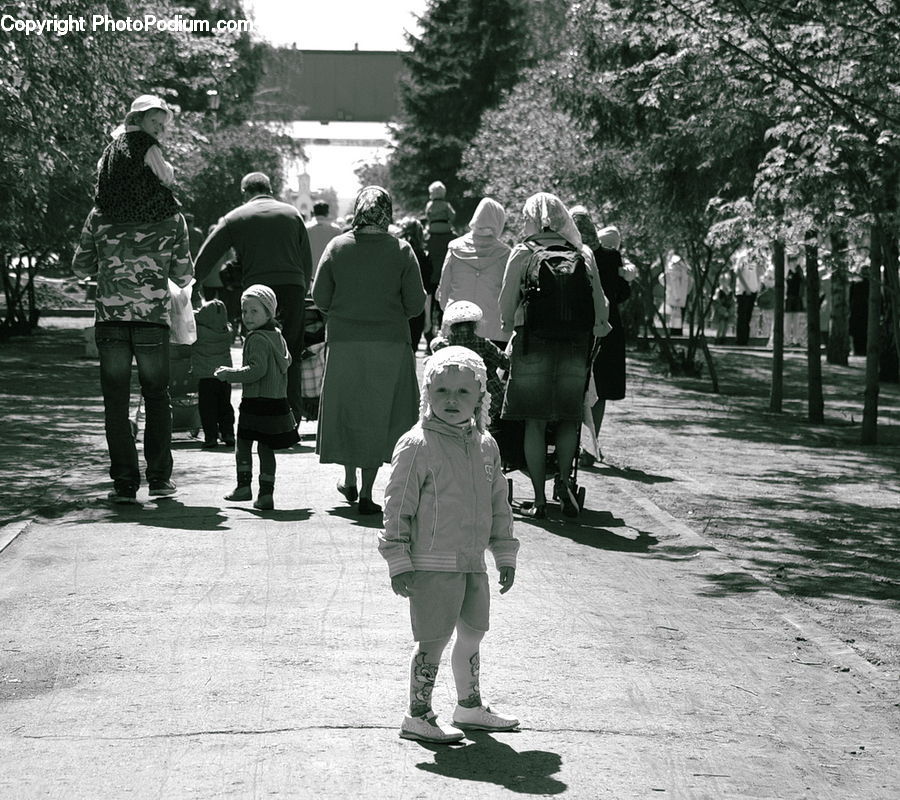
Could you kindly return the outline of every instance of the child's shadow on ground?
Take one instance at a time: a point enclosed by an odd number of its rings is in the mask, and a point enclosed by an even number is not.
[[[497,784],[511,791],[524,794],[553,795],[565,792],[568,785],[551,776],[561,769],[562,757],[554,752],[534,750],[519,752],[485,732],[470,732],[466,735],[474,743],[461,747],[448,747],[444,745],[421,745],[435,753],[434,762],[423,762],[416,765],[421,770],[451,778]]]

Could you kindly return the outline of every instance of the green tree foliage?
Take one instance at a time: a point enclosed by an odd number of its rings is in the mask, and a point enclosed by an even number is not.
[[[539,67],[524,73],[520,82],[499,107],[484,113],[480,129],[463,155],[460,175],[472,188],[477,196],[490,196],[501,202],[507,210],[509,230],[517,230],[520,213],[526,199],[538,191],[553,192],[570,205],[580,202],[595,206],[594,185],[598,179],[595,173],[603,168],[604,160],[591,150],[587,136],[565,110],[554,107],[554,96],[548,77]]]
[[[250,116],[264,45],[251,41],[247,33],[211,30],[218,19],[244,19],[240,0],[197,0],[186,7],[167,0],[145,3],[134,0],[113,0],[102,7],[82,0],[63,3],[58,0],[16,0],[4,6],[4,13],[23,21],[72,16],[90,21],[92,13],[106,12],[115,19],[138,18],[149,12],[161,19],[192,18],[210,20],[210,32],[165,31],[127,32],[73,30],[63,35],[49,31],[37,36],[14,31],[0,35],[0,134],[5,152],[0,164],[0,267],[7,292],[7,318],[23,318],[19,304],[25,293],[23,282],[6,280],[8,268],[24,253],[32,254],[37,270],[50,257],[67,264],[78,232],[92,202],[96,165],[112,129],[121,121],[133,97],[143,93],[161,94],[177,109],[176,121],[164,144],[166,154],[176,167],[176,192],[188,212],[195,200],[202,205],[198,218],[224,207],[230,183],[213,186],[208,174],[224,162],[242,166],[253,152],[255,162],[267,165],[276,181],[281,175],[279,152],[285,152],[285,140],[257,129],[236,126]],[[207,91],[215,88],[220,94],[219,135],[212,135],[213,120],[205,110]]]
[[[278,134],[261,125],[251,127],[233,126],[220,129],[202,149],[194,148],[180,165],[183,173],[180,182],[185,210],[194,214],[197,225],[205,230],[227,212],[242,202],[240,187],[241,178],[251,171],[261,171],[270,177],[274,194],[278,195],[282,188],[283,163],[286,155],[300,157],[300,149],[289,136]]]
[[[427,187],[434,179],[443,181],[460,215],[465,216],[477,202],[468,183],[458,176],[462,153],[478,129],[483,111],[498,104],[503,92],[514,84],[519,71],[525,38],[521,0],[431,0],[421,21],[422,37],[408,36],[412,51],[403,55],[406,72],[400,83],[401,115],[395,132],[396,148],[390,160],[391,183],[401,203],[410,208],[423,208],[427,200]]]

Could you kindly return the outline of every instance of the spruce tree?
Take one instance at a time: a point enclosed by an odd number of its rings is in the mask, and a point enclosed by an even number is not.
[[[396,134],[397,145],[390,159],[391,186],[400,204],[410,209],[425,208],[428,184],[439,179],[448,187],[448,198],[456,206],[459,218],[466,218],[479,198],[471,196],[470,185],[458,175],[463,151],[478,131],[483,110],[497,106],[504,92],[515,84],[522,61],[526,31],[521,0],[430,0],[421,22],[421,37],[407,36],[412,51],[403,55],[405,72],[400,84],[400,119]]]

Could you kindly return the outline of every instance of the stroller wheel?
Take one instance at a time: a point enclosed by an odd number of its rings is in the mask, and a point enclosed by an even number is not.
[[[579,510],[583,510],[585,502],[586,492],[585,487],[582,486],[577,489],[576,496]]]

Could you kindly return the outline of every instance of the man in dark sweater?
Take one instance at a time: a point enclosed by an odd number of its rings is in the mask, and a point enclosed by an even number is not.
[[[244,203],[222,217],[203,243],[195,263],[195,276],[198,283],[202,281],[229,249],[233,247],[241,268],[241,281],[243,290],[254,284],[265,284],[275,292],[278,304],[278,319],[292,359],[288,374],[288,399],[296,421],[300,422],[302,410],[300,370],[300,356],[304,346],[304,299],[311,282],[312,260],[308,234],[300,213],[294,206],[278,201],[273,197],[269,179],[264,173],[254,172],[244,176],[241,182]]]

